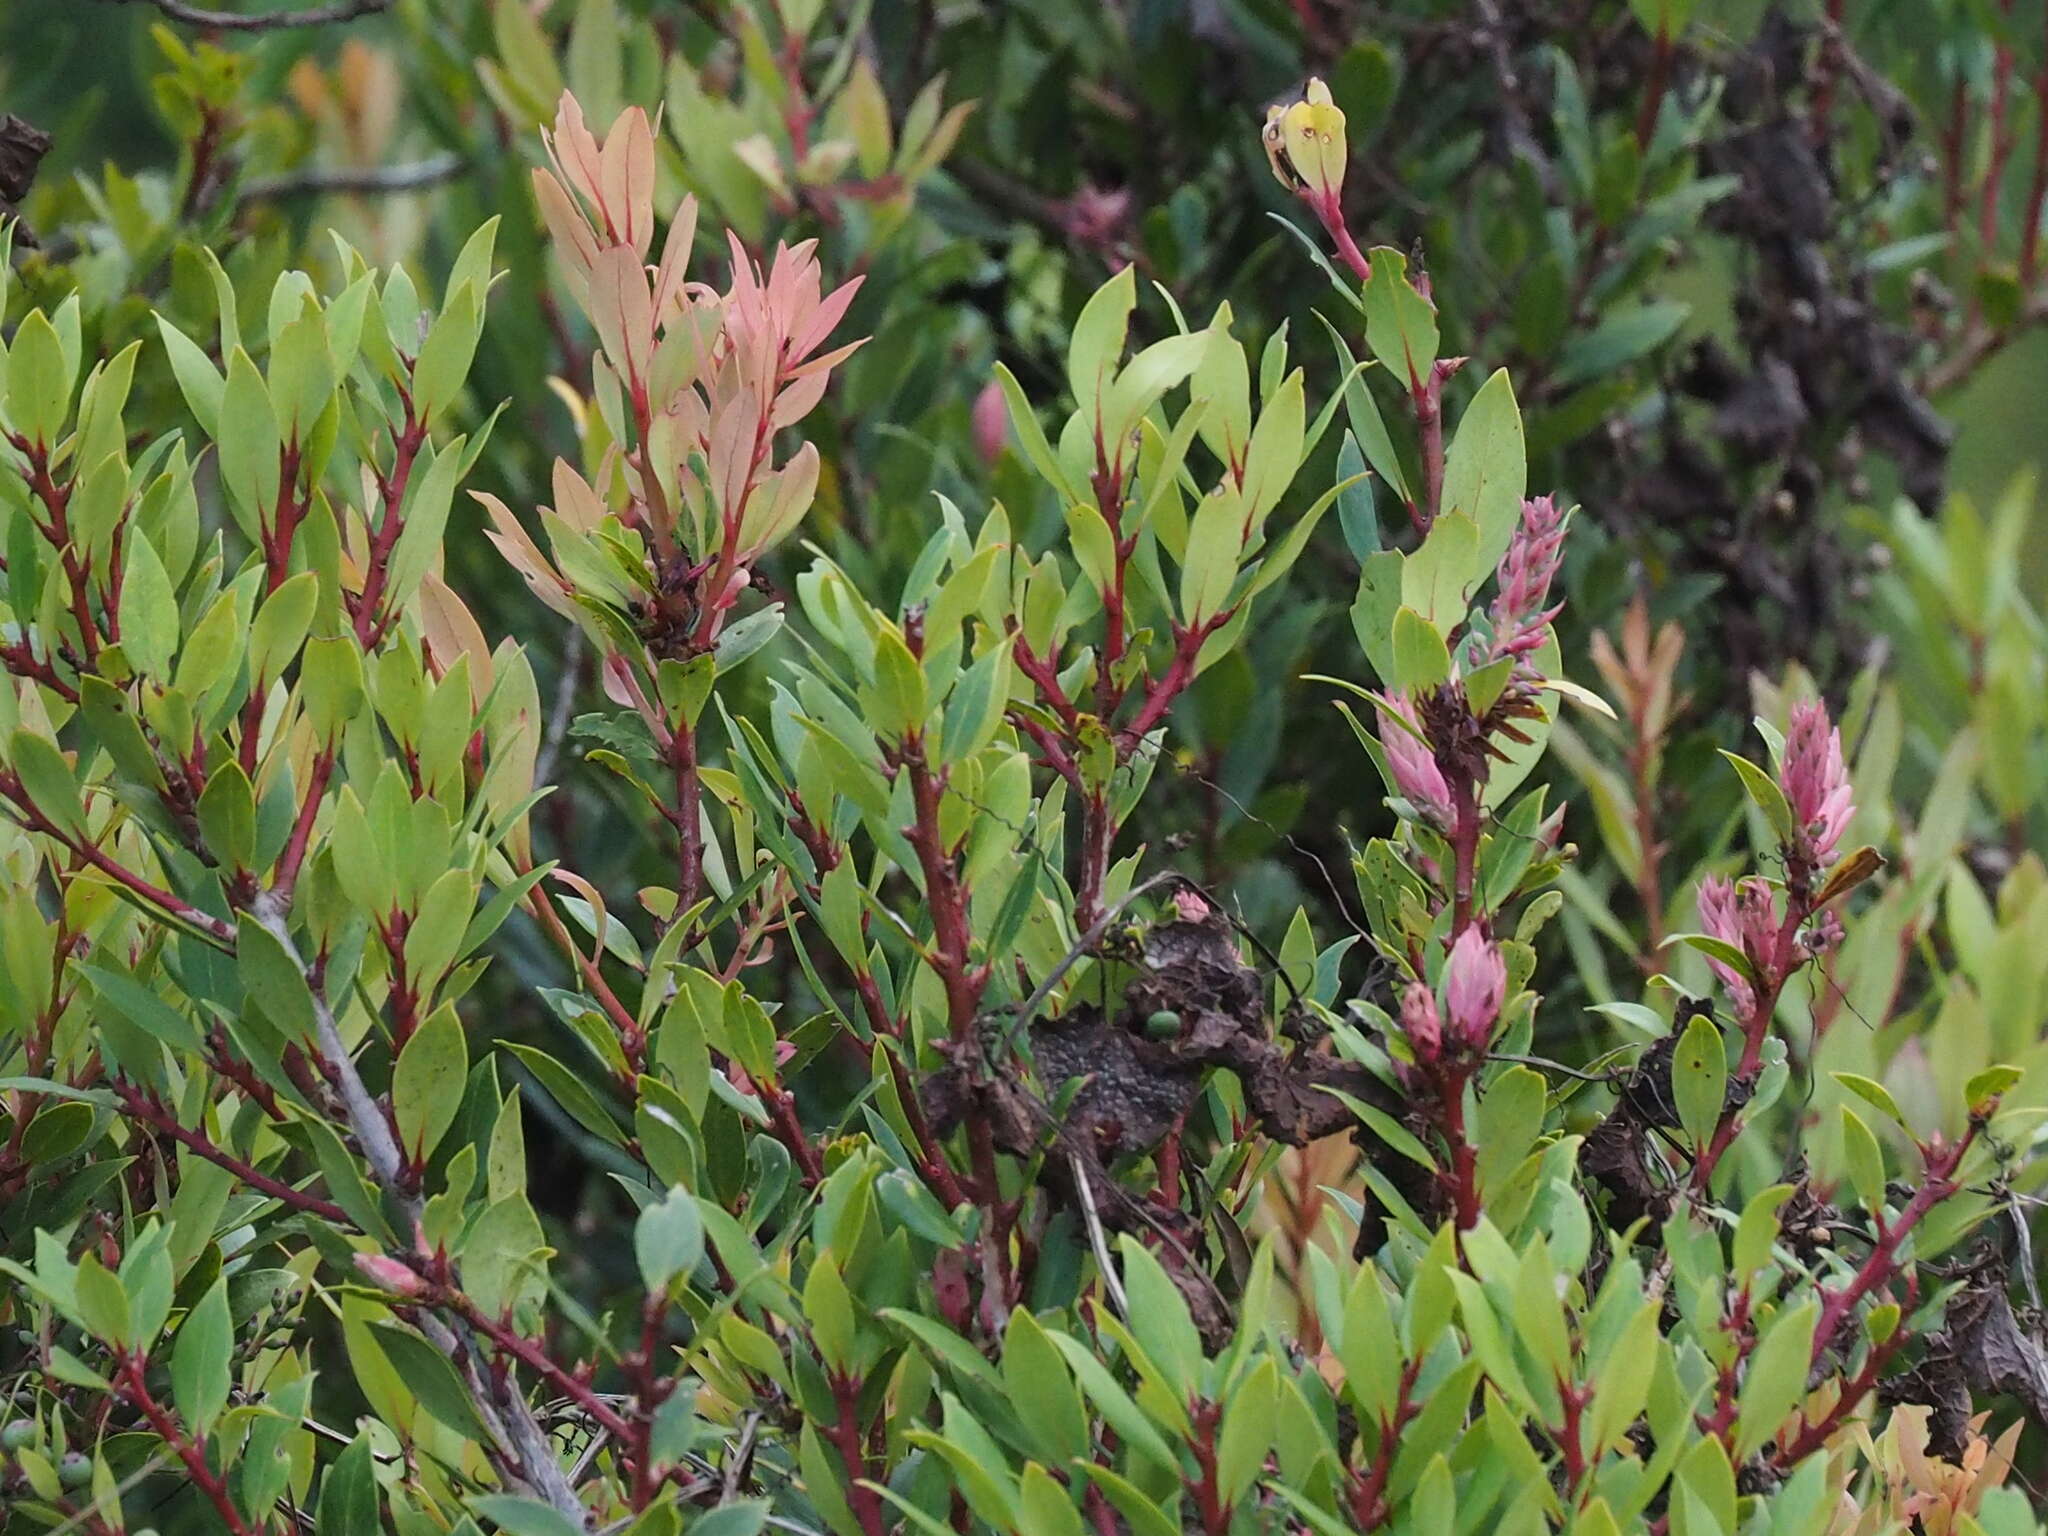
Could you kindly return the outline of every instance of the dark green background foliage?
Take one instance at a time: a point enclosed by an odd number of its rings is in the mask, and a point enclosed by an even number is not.
[[[2048,31],[2037,0],[363,0],[223,27],[219,14],[166,0],[18,0],[0,15],[0,217],[15,216],[0,330],[18,356],[55,321],[73,382],[139,342],[111,440],[182,478],[150,504],[141,475],[119,526],[154,544],[170,641],[155,671],[24,637],[64,631],[68,535],[26,435],[1,462],[11,688],[1,737],[0,1388],[13,1390],[0,1530],[1894,1530],[1956,1461],[2048,1403],[2029,1213],[2048,1081]],[[776,466],[819,457],[802,533],[749,552],[732,608],[671,571],[628,602],[612,581],[662,560],[617,525],[543,540],[536,507],[563,509],[558,458],[618,511],[626,438],[601,371],[616,352],[535,209],[543,132],[566,88],[600,134],[659,107],[650,196],[699,208],[693,280],[810,239],[829,292],[861,280],[830,345],[870,337],[808,413],[762,430]],[[1486,467],[1575,509],[1534,666],[1604,698],[1615,716],[1501,692],[1549,747],[1524,800],[1487,803],[1487,935],[1508,953],[1469,1087],[1479,1171],[1416,1102],[1439,1077],[1416,1042],[1411,983],[1455,1009],[1445,956],[1473,916],[1452,890],[1456,838],[1381,747],[1397,729],[1329,681],[1429,695],[1443,678],[1385,659],[1373,576],[1429,531],[1412,392],[1370,338],[1372,306],[1419,290],[1438,325],[1446,439],[1500,369],[1523,442]],[[1091,553],[1035,434],[1086,457],[1091,386],[1076,359],[1229,330],[1256,385],[1260,421],[1300,389],[1312,429],[1262,551],[1281,583],[1127,736],[1194,606],[1164,597],[1132,620],[1135,693],[1096,683]],[[258,772],[262,690],[165,751],[241,755],[248,828],[233,808],[135,800],[103,709],[191,650],[214,587],[318,572]],[[368,278],[375,347],[352,345],[318,401],[344,401],[322,498],[268,562],[235,485],[233,411],[197,398],[178,334],[235,389],[235,311],[271,394],[291,375],[280,336],[301,303],[331,349],[352,285]],[[942,872],[893,822],[916,809],[925,603],[978,635],[943,713],[1007,677],[956,762],[1035,744],[1012,823],[977,801],[963,864],[991,887],[1029,870],[947,969]],[[1213,1003],[1175,989],[1160,943],[1225,988],[1257,1045],[1218,1050],[1150,1136],[1084,1097],[1047,1094],[1097,1137],[1026,1147],[1029,1099],[984,1080],[1026,998],[1073,1032],[1036,1057],[1084,1072],[1141,1023],[1161,1049]],[[1803,889],[1775,741],[1796,705],[1822,699],[1841,728],[1856,818],[1841,851],[1873,846],[1885,869],[1832,902]],[[344,784],[413,899],[459,865],[449,951],[488,959],[436,992],[391,984],[371,917],[342,871]],[[1701,880],[1779,881],[1805,947],[1748,1034],[1696,933]],[[370,1090],[443,1149],[385,1167],[343,1111],[349,1068],[309,1090],[233,1013],[311,1018],[329,966]],[[1315,77],[1343,115],[1341,222],[1376,261],[1355,309],[1351,274],[1260,141]],[[28,803],[82,781],[194,914],[105,929],[113,888]],[[450,477],[437,568],[419,595],[365,596],[366,502]],[[1048,650],[1073,695],[1125,710],[1115,739],[1002,661],[1041,555],[1086,637]],[[697,741],[719,807],[707,916],[672,811]],[[1780,1430],[1812,1368],[1870,1413],[1825,1455]],[[180,1443],[144,1403],[232,1405],[199,1474],[168,1490]],[[573,599],[536,601],[537,576],[454,483],[494,498],[548,550]],[[474,818],[454,852],[403,819],[437,769]],[[2035,1530],[2024,1501],[1953,1474],[1990,1536]],[[422,406],[421,309],[467,341]],[[567,1482],[468,1452],[551,1433]],[[1490,558],[1434,627],[1483,658],[1491,620],[1460,630]],[[456,651],[496,657],[499,692],[435,685]],[[1115,782],[1113,847],[1092,848],[1082,804]],[[156,1139],[121,1128],[121,1086],[151,1087]],[[1635,1351],[1633,1406],[1603,1408],[1591,1387]],[[472,1317],[416,1217],[495,1305]],[[2048,1473],[2048,1444],[2000,1441],[2018,1479]],[[1184,402],[1145,401],[1151,455]],[[637,713],[617,679],[634,670],[655,703]]]

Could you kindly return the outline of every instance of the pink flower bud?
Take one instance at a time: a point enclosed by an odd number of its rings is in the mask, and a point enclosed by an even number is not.
[[[1413,701],[1405,694],[1396,693],[1375,701],[1381,713],[1378,735],[1398,791],[1419,811],[1442,826],[1449,827],[1455,818],[1449,787],[1426,741],[1418,739],[1419,720]]]
[[[992,466],[998,461],[1008,441],[1009,431],[1008,408],[1000,385],[992,380],[976,395],[971,412],[972,439],[977,453],[985,465]]]
[[[363,1276],[384,1291],[400,1297],[417,1298],[425,1293],[426,1285],[419,1275],[398,1259],[383,1254],[371,1253],[359,1253],[354,1256],[355,1265]]]
[[[1783,756],[1781,784],[1795,820],[1794,846],[1788,851],[1791,858],[1818,871],[1832,863],[1842,834],[1854,813],[1853,793],[1843,756],[1839,730],[1832,725],[1822,703],[1807,701],[1793,706]]]
[[[1401,1025],[1417,1063],[1426,1066],[1434,1062],[1441,1053],[1442,1029],[1434,995],[1425,984],[1418,982],[1410,984],[1403,994],[1401,1010]]]
[[[1489,1040],[1504,1000],[1506,978],[1504,961],[1497,946],[1487,939],[1476,925],[1467,927],[1452,947],[1445,973],[1445,1003],[1452,1029],[1461,1041],[1473,1049],[1482,1049]]]
[[[1710,877],[1701,881],[1698,896],[1698,909],[1702,932],[1739,950],[1759,972],[1771,967],[1776,951],[1780,918],[1770,884],[1752,876],[1735,883],[1719,877]],[[1752,1012],[1758,1001],[1751,981],[1725,962],[1709,957],[1709,967],[1725,987],[1732,1006],[1742,1015]]]
[[[1550,586],[1559,568],[1567,518],[1549,496],[1524,500],[1521,519],[1497,572],[1498,592],[1492,608],[1493,656],[1524,656],[1542,644],[1545,629],[1562,605],[1546,607]]]

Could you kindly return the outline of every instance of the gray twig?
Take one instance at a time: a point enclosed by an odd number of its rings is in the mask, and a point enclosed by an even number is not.
[[[423,1311],[419,1317],[420,1328],[434,1348],[458,1363],[474,1406],[506,1463],[532,1491],[580,1527],[586,1514],[530,1407],[515,1384],[507,1382],[501,1405],[479,1368],[476,1344],[465,1325],[460,1336],[438,1317]],[[363,1083],[328,1002],[309,978],[319,1047],[333,1069],[352,1131],[380,1188],[401,1207],[408,1232],[416,1230],[424,1208],[419,1196],[403,1186],[404,1159],[382,1111]],[[290,932],[282,902],[266,891],[251,904],[250,915],[277,940],[302,975],[307,969]]]
[[[314,167],[275,176],[252,178],[239,186],[238,199],[245,202],[277,201],[301,195],[347,194],[397,194],[436,186],[461,176],[468,168],[468,161],[451,151],[416,162],[370,167]]]
[[[148,3],[169,19],[192,26],[225,31],[255,32],[312,26],[342,24],[366,16],[385,13],[393,0],[333,0],[327,4],[294,11],[247,13],[212,10],[189,4],[184,0],[102,0],[112,4]]]

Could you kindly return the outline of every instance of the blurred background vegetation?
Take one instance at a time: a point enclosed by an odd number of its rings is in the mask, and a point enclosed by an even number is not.
[[[997,499],[1036,548],[1063,515],[1015,456],[989,380],[1001,361],[1041,400],[1059,395],[1068,328],[1084,297],[1127,262],[1199,324],[1226,302],[1252,344],[1283,333],[1319,404],[1343,379],[1331,292],[1306,270],[1258,139],[1266,105],[1324,77],[1351,124],[1347,219],[1361,239],[1416,252],[1445,315],[1444,354],[1468,354],[1451,411],[1498,365],[1512,370],[1529,434],[1532,487],[1582,505],[1567,572],[1566,668],[1622,710],[1616,732],[1560,731],[1551,769],[1582,855],[1546,960],[1558,1054],[1598,1055],[1641,985],[1616,965],[1691,975],[1658,941],[1691,926],[1694,877],[1728,865],[1747,813],[1719,758],[1792,691],[1826,695],[1856,755],[1861,824],[1897,872],[1813,997],[1813,1049],[1843,1013],[1838,1066],[1909,1081],[1933,1059],[1943,1079],[2034,1047],[2048,1009],[2048,878],[2025,850],[2048,846],[2048,648],[2037,617],[2048,566],[2031,484],[2048,452],[2048,295],[2040,225],[2048,168],[2048,24],[2038,0],[1039,0],[343,0],[255,28],[175,0],[15,0],[0,16],[0,86],[21,218],[6,319],[79,289],[90,352],[153,333],[152,304],[193,335],[210,335],[216,297],[197,247],[220,247],[246,308],[285,266],[331,266],[330,229],[434,291],[464,238],[495,213],[504,262],[467,410],[477,421],[509,402],[473,483],[531,509],[555,454],[583,458],[588,336],[567,318],[540,246],[527,175],[565,83],[597,122],[633,102],[663,109],[663,202],[687,189],[749,249],[816,236],[829,277],[866,276],[846,332],[871,335],[811,424],[827,465],[811,536],[877,594],[899,590],[948,497],[973,524]],[[1347,613],[1374,522],[1351,507],[1237,655],[1209,671],[1176,711],[1172,763],[1128,840],[1230,892],[1250,925],[1277,935],[1299,904],[1326,940],[1353,926],[1350,850],[1390,824],[1373,775],[1310,673],[1360,673]],[[520,636],[542,675],[567,785],[540,812],[538,853],[575,844],[583,872],[624,898],[669,857],[631,785],[595,762],[597,688],[570,633],[511,580],[471,511],[451,527],[447,569],[491,637]],[[553,976],[539,936],[508,931],[504,1031],[542,1035],[554,1026],[528,982]],[[136,387],[178,418],[177,392],[153,348]],[[569,1178],[537,1181],[561,1215],[592,1215]],[[1399,527],[1399,490],[1378,479],[1379,527]],[[1167,299],[1152,295],[1139,325],[1170,328]],[[1371,382],[1381,414],[1408,406]]]

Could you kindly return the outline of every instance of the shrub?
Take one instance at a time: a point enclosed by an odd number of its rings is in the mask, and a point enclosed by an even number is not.
[[[15,325],[4,364],[6,602],[0,728],[4,1102],[7,1530],[712,1532],[1438,1530],[1707,1533],[2039,1529],[2008,1474],[2019,1420],[1978,1411],[2004,1393],[2042,1413],[2044,1360],[2010,1303],[1999,1224],[2023,1218],[2037,1116],[1993,1043],[1950,1029],[1969,1075],[1903,1110],[1876,1060],[1845,1065],[1832,993],[1878,971],[1857,937],[1955,947],[1990,993],[1990,944],[2026,953],[2045,878],[2022,846],[1997,895],[1938,914],[1967,792],[1940,783],[1889,876],[1865,786],[1885,755],[1874,683],[1835,721],[1797,677],[1756,719],[1762,752],[1722,763],[1747,851],[1715,850],[1685,931],[1630,935],[1590,897],[1541,766],[1568,703],[1596,722],[1616,711],[1566,672],[1553,627],[1573,511],[1532,489],[1514,385],[1494,371],[1456,408],[1427,270],[1350,232],[1344,114],[1315,81],[1264,127],[1272,170],[1311,217],[1344,373],[1318,405],[1280,330],[1251,354],[1222,303],[1199,330],[1125,266],[1079,312],[1050,429],[1016,375],[995,374],[1022,463],[1060,522],[942,499],[899,581],[788,548],[821,492],[810,414],[858,344],[811,244],[696,250],[698,203],[663,204],[653,124],[632,108],[595,133],[565,95],[533,185],[565,293],[597,338],[573,396],[580,445],[534,513],[480,489],[492,543],[545,607],[579,628],[608,704],[574,727],[659,835],[674,876],[621,902],[572,858],[536,858],[532,826],[562,742],[517,636],[493,646],[441,561],[445,533],[499,423],[465,414],[498,248],[494,223],[460,246],[437,303],[344,245],[333,283],[288,269],[256,297],[210,257],[211,335],[173,325],[88,364],[76,295]],[[1356,737],[1339,814],[1374,818],[1355,855],[1357,931],[1259,933],[1215,886],[1130,834],[1193,686],[1282,609],[1291,575],[1330,510],[1360,565],[1349,676],[1315,680]],[[1538,940],[1571,900],[1575,947],[1642,968],[1578,1066],[1541,1054]],[[1669,719],[1672,648],[1638,619],[1598,667],[1648,751]],[[569,1221],[528,1159],[531,1116],[611,1181]],[[499,938],[530,922],[555,958],[479,995]],[[1595,821],[1640,874],[1660,834],[1653,799]],[[515,995],[546,1009],[549,1046],[517,1038],[474,1000]],[[188,425],[130,402],[143,361],[174,381]],[[583,1251],[600,1223],[631,1242]]]

